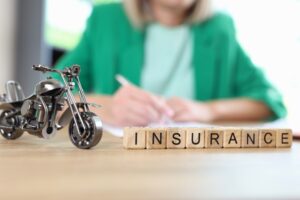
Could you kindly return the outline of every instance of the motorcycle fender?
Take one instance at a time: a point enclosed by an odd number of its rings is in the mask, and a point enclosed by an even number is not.
[[[71,109],[68,107],[63,113],[60,118],[58,122],[59,125],[64,127],[69,124],[73,116],[72,115]]]
[[[60,118],[58,122],[58,124],[64,127],[64,126],[68,125],[73,117],[72,114],[70,107],[68,107],[63,113]],[[78,108],[83,108],[85,104],[86,103],[79,102],[77,103],[76,104]],[[99,105],[91,103],[87,103],[87,105],[95,107],[100,107]]]

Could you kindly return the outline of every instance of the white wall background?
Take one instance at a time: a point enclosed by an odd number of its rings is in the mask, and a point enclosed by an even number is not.
[[[0,92],[3,93],[4,91],[4,85],[6,81],[14,78],[15,54],[15,48],[16,44],[15,41],[16,19],[17,1],[15,0],[1,0],[0,3]]]
[[[237,35],[240,42],[255,63],[263,69],[268,77],[279,89],[283,95],[284,101],[288,109],[288,120],[293,122],[293,124],[299,124],[300,112],[300,78],[299,80],[300,69],[300,0],[241,0],[237,1],[227,0],[212,0],[217,9],[230,14],[233,18],[235,22],[237,30]]]

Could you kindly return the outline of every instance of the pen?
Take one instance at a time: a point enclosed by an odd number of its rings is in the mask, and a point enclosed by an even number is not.
[[[123,76],[119,74],[118,73],[115,77],[116,80],[123,86],[127,85],[131,85],[131,83]]]
[[[123,76],[119,74],[118,73],[115,77],[115,78],[120,85],[124,86],[128,85],[132,85],[132,83],[131,83]],[[166,123],[168,124],[172,122],[172,121],[167,115],[163,115],[160,121],[158,122],[161,124],[166,124]]]

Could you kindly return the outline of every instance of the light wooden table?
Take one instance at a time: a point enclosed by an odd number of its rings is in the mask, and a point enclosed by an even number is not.
[[[122,139],[105,134],[102,140],[97,147],[91,150],[79,150],[72,145],[65,131],[57,134],[53,140],[43,140],[27,134],[15,141],[8,141],[0,138],[0,200],[19,199],[37,199],[41,200],[56,199],[76,200],[81,199],[138,199],[244,199],[284,199],[291,198],[300,199],[300,142],[294,142],[292,149],[224,149],[214,150],[210,149],[192,150],[124,150],[122,146]]]

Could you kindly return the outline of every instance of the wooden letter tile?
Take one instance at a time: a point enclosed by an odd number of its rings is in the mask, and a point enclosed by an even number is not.
[[[284,148],[284,147],[286,148],[291,147],[292,143],[292,130],[290,129],[279,129],[277,130],[276,143],[276,147],[280,148]]]
[[[130,127],[126,127],[124,130],[123,146],[127,149],[167,149],[182,149],[187,148],[191,149],[204,148],[274,148],[290,148],[292,145],[292,141],[293,137],[291,129],[283,129],[265,128],[261,129],[255,128],[235,128],[227,127],[197,128],[189,127],[175,128],[171,127],[167,128]]]
[[[222,148],[223,146],[223,137],[224,129],[220,128],[212,128],[210,129],[205,129],[205,137],[206,143],[205,147],[208,148]]]
[[[243,129],[242,132],[242,148],[259,148],[259,141],[260,137],[259,139],[260,134],[258,129]]]
[[[240,148],[241,146],[241,129],[229,128],[225,128],[224,131],[223,142],[224,140],[223,147],[226,148]]]
[[[186,128],[186,148],[204,148],[205,146],[205,129],[201,128]]]
[[[186,140],[186,133],[185,129],[181,128],[169,128],[167,131],[167,148],[170,149],[181,149],[185,148]]]
[[[162,128],[148,128],[147,131],[147,142],[146,148],[149,149],[162,149],[166,148],[166,138],[167,140],[166,131],[167,133],[166,129]]]
[[[277,133],[276,129],[261,129],[260,132],[260,138],[259,147],[263,148],[268,147],[275,147],[276,145],[276,133]]]
[[[146,128],[136,127],[128,127],[124,128],[124,133],[123,144],[124,148],[131,149],[145,149],[146,147]]]

